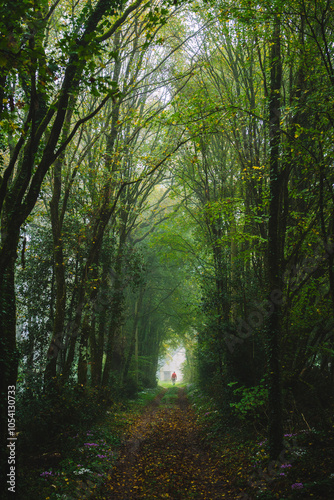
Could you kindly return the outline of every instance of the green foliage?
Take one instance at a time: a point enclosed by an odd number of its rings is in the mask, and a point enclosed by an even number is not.
[[[272,305],[279,313],[283,381],[288,388],[286,415],[297,405],[296,419],[302,420],[311,401],[317,403],[312,419],[323,413],[328,424],[329,405],[323,403],[331,392],[333,357],[333,247],[325,250],[333,235],[333,80],[330,48],[333,44],[333,11],[328,2],[296,2],[199,2],[179,12],[180,3],[170,0],[142,4],[122,23],[123,2],[53,2],[54,12],[46,0],[17,0],[0,5],[0,170],[2,176],[10,158],[14,161],[12,170],[7,171],[0,189],[4,202],[1,217],[2,244],[21,229],[21,239],[0,262],[16,261],[17,334],[21,357],[18,383],[20,439],[24,447],[52,445],[67,434],[62,421],[71,420],[70,429],[90,424],[104,407],[96,390],[66,384],[50,393],[43,385],[46,357],[58,317],[66,323],[59,334],[64,342],[73,339],[73,358],[66,348],[60,349],[55,370],[60,374],[68,363],[67,379],[77,378],[79,353],[84,382],[89,386],[103,372],[117,393],[133,399],[144,386],[155,387],[158,360],[171,345],[184,345],[188,351],[188,371],[210,398],[201,419],[219,434],[215,405],[220,417],[234,415],[243,423],[265,422],[269,387],[260,381],[268,369],[265,350],[269,336],[265,325],[274,311],[260,309],[263,300],[279,289],[284,301]],[[268,111],[272,110],[274,69],[282,65],[282,82],[274,93],[277,101],[275,134],[280,143],[273,176],[272,123]],[[268,242],[272,243],[270,207],[276,209],[277,266],[270,266],[278,281],[274,288],[269,280]],[[59,266],[63,266],[65,283],[62,307],[57,300]],[[273,58],[274,23],[281,31],[281,53]],[[51,222],[49,200],[57,213]],[[270,189],[278,181],[275,201]],[[55,261],[61,250],[64,262]],[[73,329],[73,318],[82,315]],[[62,154],[52,157],[60,146]]]
[[[219,442],[226,433],[231,431],[231,422],[229,419],[229,410],[220,404],[220,403],[214,395],[211,397],[207,395],[207,390],[201,391],[197,385],[193,384],[187,388],[187,394],[192,404],[192,407],[196,414],[196,421],[200,428],[203,441],[209,443],[214,446],[219,446]]]
[[[81,428],[72,429],[70,421],[65,435],[66,440],[58,441],[56,447],[36,449],[31,445],[21,457],[21,466],[22,476],[18,486],[20,495],[28,500],[33,500],[36,496],[36,490],[41,495],[55,499],[70,495],[74,498],[82,498],[87,492],[87,484],[91,488],[95,488],[105,481],[117,457],[117,452],[121,442],[122,434],[130,423],[129,408],[122,403],[113,401],[109,401],[106,412],[100,406],[99,422],[88,426],[86,421]]]
[[[138,393],[142,388],[136,379],[135,374],[129,374],[129,375],[124,382],[122,388],[122,392],[126,398],[132,399],[136,397]]]
[[[163,404],[167,406],[173,406],[178,397],[178,387],[174,386],[175,387],[170,387],[161,400],[161,404]]]
[[[230,403],[230,405],[233,409],[236,416],[244,421],[256,421],[262,419],[268,404],[268,389],[263,380],[259,385],[252,387],[240,387],[233,389],[233,394],[238,397],[239,401],[237,402]],[[229,387],[233,387],[237,382],[228,383]]]
[[[62,385],[61,380],[54,380],[54,386],[45,394],[35,394],[28,388],[19,396],[17,404],[17,428],[20,433],[19,446],[23,453],[28,453],[32,446],[35,450],[54,448],[62,448],[72,434],[76,434],[80,429],[85,428],[98,420],[102,413],[112,401],[111,390],[104,388],[85,388],[79,385]]]

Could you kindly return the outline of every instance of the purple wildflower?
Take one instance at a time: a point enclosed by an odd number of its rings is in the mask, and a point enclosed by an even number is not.
[[[42,477],[49,477],[53,475],[51,471],[46,471],[44,472],[43,472],[39,475]]]
[[[96,443],[84,443],[84,446],[89,446],[91,447],[100,446]]]
[[[303,487],[303,483],[295,483],[293,484],[292,484],[291,488],[294,489],[302,489]]]
[[[107,456],[106,455],[102,455],[98,454],[97,457],[100,458],[107,458]]]
[[[282,463],[281,468],[285,468],[292,467],[292,465],[290,464],[283,464]]]

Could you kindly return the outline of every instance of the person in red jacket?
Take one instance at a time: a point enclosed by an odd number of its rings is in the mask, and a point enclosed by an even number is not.
[[[177,379],[177,374],[176,376],[175,370],[172,374],[171,378],[173,385],[174,385]]]

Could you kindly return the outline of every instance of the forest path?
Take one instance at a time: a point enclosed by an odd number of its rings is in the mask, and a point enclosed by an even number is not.
[[[218,456],[203,449],[196,421],[196,417],[187,399],[184,388],[173,387],[162,393],[149,405],[131,428],[128,438],[123,445],[117,462],[111,473],[111,477],[95,499],[121,500],[152,499],[169,499],[173,500],[204,499],[210,500],[226,498],[230,499],[249,498],[238,489],[231,489],[231,482],[230,471],[225,470]]]

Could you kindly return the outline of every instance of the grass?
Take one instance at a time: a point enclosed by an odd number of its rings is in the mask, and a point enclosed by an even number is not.
[[[178,387],[174,386],[168,388],[168,390],[162,398],[160,403],[166,405],[164,406],[173,405],[178,397]]]
[[[169,388],[173,387],[173,385],[171,381],[159,381],[158,385],[161,387],[165,388]],[[175,387],[185,387],[187,384],[183,382],[176,382]]]

